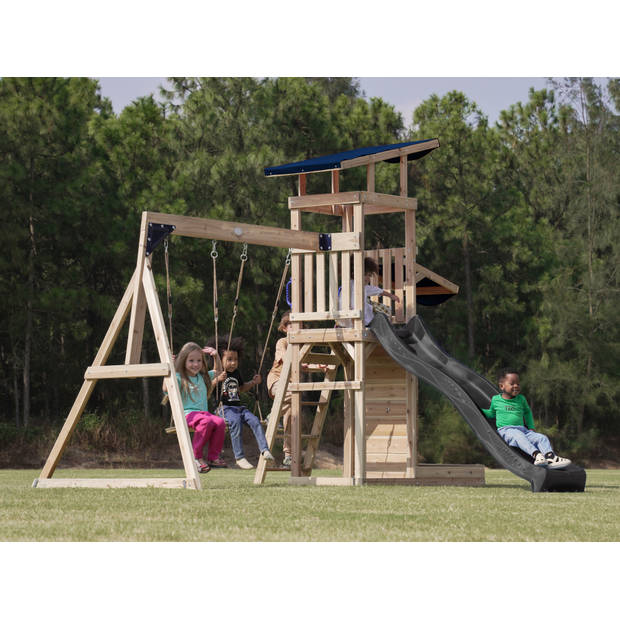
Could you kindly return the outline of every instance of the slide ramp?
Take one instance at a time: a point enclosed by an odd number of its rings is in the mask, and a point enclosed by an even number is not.
[[[420,317],[416,316],[405,326],[394,327],[385,315],[377,313],[369,326],[387,353],[405,370],[437,389],[450,400],[488,452],[501,466],[529,482],[533,492],[546,491],[584,491],[586,475],[584,469],[573,464],[562,470],[555,470],[534,466],[528,455],[510,447],[502,440],[481,410],[489,408],[492,396],[499,392],[492,383],[449,355],[432,336]]]

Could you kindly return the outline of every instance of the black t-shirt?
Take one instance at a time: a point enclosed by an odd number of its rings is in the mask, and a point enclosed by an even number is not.
[[[227,372],[227,378],[218,384],[218,389],[219,401],[224,405],[228,405],[237,406],[241,404],[240,395],[240,386],[244,384],[244,382],[238,369],[237,368],[234,372]]]

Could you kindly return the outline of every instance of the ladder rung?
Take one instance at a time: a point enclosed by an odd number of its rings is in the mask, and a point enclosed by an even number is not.
[[[316,434],[302,434],[301,437],[303,439],[316,439],[320,437],[320,435]],[[276,433],[276,437],[281,438],[285,437],[283,431],[279,431]]]
[[[301,402],[301,406],[309,406],[314,407],[319,406],[323,406],[327,405],[329,401],[321,399],[322,400],[316,401],[303,401]]]

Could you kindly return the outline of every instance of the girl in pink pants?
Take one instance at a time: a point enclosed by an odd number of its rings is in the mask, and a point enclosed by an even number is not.
[[[227,467],[226,462],[219,456],[223,446],[226,428],[225,420],[216,415],[211,414],[208,410],[208,397],[213,388],[208,372],[205,353],[214,357],[221,372],[221,366],[215,350],[209,347],[200,347],[197,343],[189,342],[184,345],[175,360],[175,370],[188,426],[195,430],[192,442],[194,456],[200,473],[206,473],[213,467]],[[206,462],[203,453],[206,443],[209,444]]]
[[[194,429],[192,444],[194,456],[198,462],[203,458],[203,451],[206,444],[209,443],[207,455],[207,460],[210,467],[225,467],[226,463],[220,457],[220,453],[222,449],[225,437],[226,428],[226,424],[224,419],[207,411],[193,411],[190,413],[186,414],[186,420],[189,427]]]

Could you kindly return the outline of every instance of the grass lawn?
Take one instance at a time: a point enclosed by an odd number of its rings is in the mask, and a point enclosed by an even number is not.
[[[287,472],[270,472],[263,487],[253,485],[254,471],[214,470],[202,476],[203,491],[172,489],[38,489],[30,487],[39,470],[0,470],[0,541],[185,541],[296,542],[315,541],[442,542],[446,541],[613,542],[620,540],[620,470],[588,470],[585,493],[531,493],[528,484],[504,470],[486,470],[486,488],[373,486],[355,487],[304,487],[289,485]],[[54,477],[178,477],[184,475],[178,470],[80,470],[58,469]],[[315,471],[314,475],[340,475],[337,471]]]

